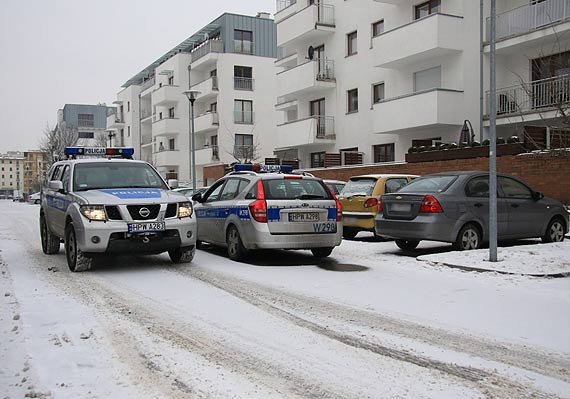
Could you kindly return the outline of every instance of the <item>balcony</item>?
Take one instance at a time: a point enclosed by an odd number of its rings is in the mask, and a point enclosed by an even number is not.
[[[530,44],[543,45],[554,43],[560,39],[560,35],[565,31],[570,29],[570,0],[543,0],[545,1],[528,4],[497,15],[496,24],[496,40],[498,41],[496,48],[498,53],[515,53],[520,49]],[[490,18],[487,18],[487,41],[490,41]],[[554,29],[544,29],[557,24],[562,25]],[[489,46],[486,46],[486,51],[489,51]]]
[[[198,102],[208,100],[218,95],[218,80],[217,76],[213,76],[206,79],[191,86],[191,90],[196,90],[200,92],[200,94],[197,99]]]
[[[464,121],[465,112],[463,107],[464,95],[462,91],[443,89],[431,89],[425,91],[388,99],[374,105],[373,116],[373,132],[378,133],[395,133],[399,131],[407,131],[411,132],[415,129],[426,129],[431,128],[435,129],[446,126],[456,126],[461,127]]]
[[[462,52],[465,45],[462,33],[464,29],[464,21],[463,17],[436,13],[386,32],[374,38],[372,52],[373,65],[385,68],[399,68],[417,63],[428,59],[432,59]]]
[[[144,93],[146,90],[154,86],[155,84],[155,78],[153,75],[153,77],[143,82],[141,85],[140,92],[142,97],[148,93]]]
[[[188,152],[184,152],[179,150],[165,150],[161,151],[155,152],[154,151],[153,156],[155,160],[155,167],[180,167],[180,165],[187,164],[189,157]]]
[[[191,53],[191,61],[192,69],[196,69],[209,66],[217,62],[218,53],[224,53],[224,42],[219,40],[209,40],[194,49]]]
[[[181,96],[181,91],[179,86],[175,85],[163,85],[156,89],[152,93],[152,102],[154,106],[165,106],[177,104]]]
[[[148,109],[141,109],[140,116],[140,120],[144,122],[150,121],[151,119],[152,114],[152,110]]]
[[[234,76],[234,89],[236,90],[240,90],[253,91],[254,89],[254,79],[251,78],[239,77]]]
[[[293,43],[302,44],[323,41],[325,37],[335,33],[335,10],[333,5],[323,4],[308,4],[308,0],[302,0],[294,3],[275,14],[275,23],[278,24],[277,35],[277,46],[282,47],[290,46]]]
[[[180,130],[179,118],[165,118],[163,119],[159,119],[153,122],[152,128],[152,132],[154,136],[161,135],[168,135],[179,134]]]
[[[303,146],[307,145],[330,144],[334,144],[336,140],[334,121],[334,117],[330,116],[312,116],[307,118],[288,122],[277,126],[277,148],[283,149]]]
[[[562,109],[567,109],[570,102],[570,74],[531,82],[521,83],[513,86],[497,89],[496,94],[497,114],[497,118],[508,117],[506,123],[513,123],[512,116],[519,116],[526,115],[524,120],[532,120],[545,119],[556,116],[557,110]],[[486,94],[486,108],[485,113],[487,117],[490,112],[489,100],[490,98],[489,91]]]
[[[194,120],[194,125],[195,133],[199,133],[213,130],[218,129],[219,125],[219,117],[217,112],[208,112],[198,116]]]
[[[201,149],[197,149],[195,152],[196,160],[196,165],[207,165],[217,163],[219,162],[219,150],[218,146],[212,146],[208,147],[205,147]]]
[[[234,123],[237,124],[254,124],[254,112],[252,111],[234,111]]]
[[[278,97],[289,96],[297,96],[304,93],[307,94],[311,93],[313,94],[327,90],[334,89],[336,86],[334,66],[334,61],[327,59],[322,60],[317,59],[306,62],[290,69],[277,73],[278,87]]]
[[[120,114],[112,113],[107,116],[107,120],[106,125],[107,129],[118,129],[123,127],[124,125],[124,120],[122,114]]]

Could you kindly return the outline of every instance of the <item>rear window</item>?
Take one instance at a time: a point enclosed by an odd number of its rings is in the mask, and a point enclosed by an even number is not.
[[[330,192],[324,187],[323,183],[317,180],[299,179],[276,179],[272,180],[263,180],[265,199],[282,200],[301,199],[306,200],[332,199]]]
[[[457,179],[457,176],[434,176],[430,177],[424,177],[416,179],[411,182],[407,185],[403,187],[398,191],[399,193],[410,192],[422,192],[433,193],[442,192],[446,190],[449,185]]]
[[[359,179],[349,180],[343,189],[341,193],[344,196],[351,196],[358,195],[371,196],[372,194],[377,180],[372,178],[363,178]]]

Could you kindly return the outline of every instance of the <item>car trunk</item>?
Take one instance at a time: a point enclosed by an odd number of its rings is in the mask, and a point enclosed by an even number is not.
[[[417,217],[420,212],[420,208],[426,195],[420,194],[402,194],[389,194],[383,195],[381,200],[382,206],[382,213],[385,219],[411,220]]]
[[[336,231],[336,208],[333,200],[267,200],[267,211],[268,227],[271,234],[279,234],[332,233],[332,226],[327,224],[335,224],[334,231]]]

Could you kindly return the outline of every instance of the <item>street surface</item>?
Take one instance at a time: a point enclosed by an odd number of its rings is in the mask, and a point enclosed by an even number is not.
[[[424,242],[410,255],[399,250],[393,242],[378,242],[362,233],[353,241],[346,241],[325,261],[316,261],[309,251],[269,251],[258,254],[247,263],[231,262],[220,248],[198,250],[192,264],[173,265],[166,254],[149,257],[123,257],[100,261],[90,272],[70,273],[62,247],[59,255],[46,256],[41,251],[38,227],[39,206],[2,200],[0,210],[0,398],[40,397],[45,398],[480,398],[570,398],[570,278],[543,278],[463,271],[416,261],[416,256],[451,251],[448,245]],[[570,256],[570,242],[565,241]]]

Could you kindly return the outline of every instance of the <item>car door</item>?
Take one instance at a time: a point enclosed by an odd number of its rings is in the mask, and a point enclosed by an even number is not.
[[[217,217],[212,225],[212,230],[211,234],[214,241],[220,243],[225,243],[226,239],[225,234],[226,222],[231,215],[235,215],[238,216],[239,208],[236,203],[236,198],[245,188],[250,182],[244,178],[232,177],[227,179],[223,187],[216,205],[217,212]]]
[[[489,177],[485,175],[472,178],[467,182],[465,190],[466,197],[465,202],[466,207],[464,211],[471,214],[474,218],[482,223],[487,239],[489,232]],[[508,227],[509,215],[506,200],[497,195],[497,231],[499,238],[508,238]]]
[[[214,242],[214,227],[219,213],[217,209],[219,200],[224,183],[225,185],[225,180],[220,180],[213,185],[204,195],[203,200],[200,204],[196,206],[196,212],[198,224],[198,240],[209,242]]]
[[[505,176],[498,176],[498,182],[502,191],[502,195],[507,203],[509,215],[509,236],[513,238],[534,237],[540,236],[544,221],[545,206],[539,201],[535,201],[533,197],[533,191],[527,186],[521,182],[513,178]]]
[[[64,233],[67,207],[70,205],[69,195],[71,171],[71,166],[67,163],[63,168],[60,179],[59,179],[63,184],[63,188],[62,192],[54,191],[52,195],[52,222],[56,230],[56,233],[62,237]]]

